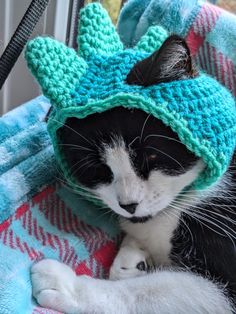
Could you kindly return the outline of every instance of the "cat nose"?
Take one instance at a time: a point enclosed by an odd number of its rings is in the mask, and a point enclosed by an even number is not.
[[[134,214],[135,211],[138,204],[139,203],[124,204],[119,203],[120,207],[126,210],[128,213],[133,214]]]

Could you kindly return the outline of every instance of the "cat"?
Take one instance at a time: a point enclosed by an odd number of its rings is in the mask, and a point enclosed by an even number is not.
[[[74,273],[68,266],[53,260],[44,260],[34,265],[31,272],[33,287],[33,294],[40,305],[68,313],[112,313],[116,314],[135,313],[185,314],[194,313],[217,313],[221,314],[234,313],[236,305],[236,265],[235,180],[235,156],[224,176],[213,186],[205,190],[198,191],[186,188],[197,178],[204,168],[204,162],[183,145],[175,132],[161,121],[141,110],[118,107],[104,112],[91,115],[79,121],[75,118],[69,118],[59,131],[64,155],[73,176],[80,185],[100,199],[114,212],[120,217],[121,227],[126,233],[118,253],[111,267],[109,280],[101,280],[83,276],[76,277]],[[160,50],[135,65],[126,78],[127,84],[146,86],[183,79],[192,79],[199,75],[193,62],[186,42],[180,36],[172,35],[165,41]]]

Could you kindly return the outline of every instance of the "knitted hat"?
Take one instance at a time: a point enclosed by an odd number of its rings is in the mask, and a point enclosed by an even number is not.
[[[194,183],[194,188],[199,189],[205,188],[217,181],[226,170],[228,166],[235,148],[236,138],[236,114],[235,101],[229,92],[214,79],[204,74],[193,79],[189,79],[157,84],[147,87],[126,84],[125,79],[133,66],[159,48],[168,35],[163,28],[155,26],[150,28],[134,49],[124,49],[107,13],[99,3],[88,4],[81,12],[78,41],[79,47],[79,53],[59,42],[50,38],[39,37],[29,42],[26,51],[26,57],[29,67],[41,86],[44,94],[50,99],[53,107],[48,120],[48,128],[59,164],[64,173],[65,177],[76,183],[79,191],[79,186],[70,175],[68,167],[60,147],[60,139],[57,134],[57,130],[62,127],[68,117],[75,117],[82,119],[94,113],[100,113],[118,106],[141,109],[161,120],[178,134],[179,138],[188,149],[204,160],[206,167]]]

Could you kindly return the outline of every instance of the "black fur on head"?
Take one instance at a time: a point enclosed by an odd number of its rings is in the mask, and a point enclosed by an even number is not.
[[[127,84],[132,85],[139,85],[145,87],[161,83],[190,78],[198,77],[198,73],[193,64],[191,57],[190,50],[187,44],[183,38],[177,35],[172,35],[164,42],[160,49],[145,59],[135,64],[129,73],[126,79]]]
[[[104,162],[104,144],[112,146],[115,140],[119,138],[123,140],[129,153],[138,176],[146,180],[153,169],[160,170],[167,175],[174,176],[184,173],[191,168],[199,159],[184,146],[180,141],[177,134],[168,127],[161,121],[138,109],[134,109],[130,110],[122,107],[117,107],[102,113],[93,114],[81,120],[74,118],[68,118],[64,126],[58,130],[58,135],[60,139],[63,154],[74,177],[83,185],[91,188],[100,183],[108,184],[112,182],[113,178],[112,172]],[[138,140],[141,131],[145,121],[146,121],[142,134],[143,140]]]

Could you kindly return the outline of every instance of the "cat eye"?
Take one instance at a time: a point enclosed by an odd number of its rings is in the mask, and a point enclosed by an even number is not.
[[[148,161],[155,161],[157,158],[157,154],[152,154],[148,156]]]
[[[113,175],[111,169],[106,165],[99,162],[98,163],[90,166],[90,165],[84,167],[77,172],[75,176],[76,178],[81,184],[86,186],[92,188],[99,184],[107,184],[111,183],[113,179]]]

